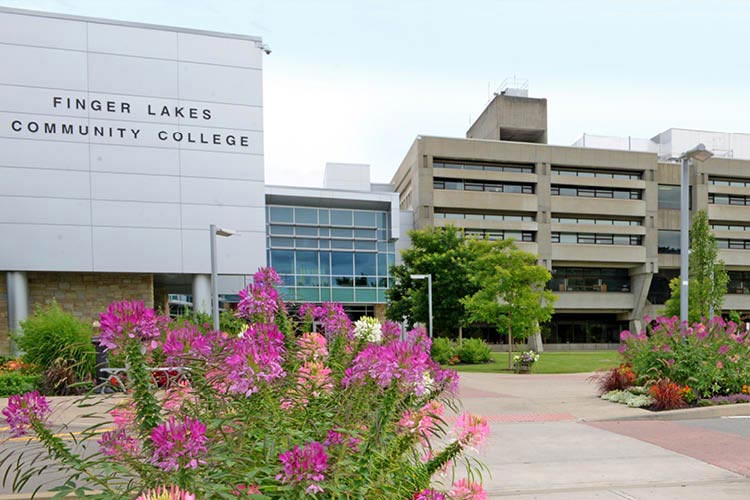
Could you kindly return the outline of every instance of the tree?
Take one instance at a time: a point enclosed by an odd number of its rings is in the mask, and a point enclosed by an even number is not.
[[[402,252],[403,264],[391,268],[395,283],[386,293],[388,299],[387,318],[399,321],[405,316],[426,324],[428,323],[428,293],[426,280],[411,280],[410,274],[431,274],[433,281],[433,327],[436,332],[446,334],[452,332],[462,324],[465,312],[461,299],[476,292],[476,286],[469,279],[468,265],[473,259],[471,251],[461,229],[449,225],[445,227],[431,228],[409,231],[412,246]]]
[[[711,233],[708,218],[706,212],[702,210],[696,212],[689,234],[690,244],[689,267],[689,300],[688,321],[692,323],[700,321],[704,317],[709,318],[712,311],[720,315],[729,280],[724,261],[718,258],[718,246],[715,238]],[[671,295],[665,304],[664,315],[671,316],[680,316],[680,277],[676,277],[670,283]]]
[[[537,264],[537,257],[516,247],[510,242],[494,242],[483,240],[474,240],[469,243],[477,257],[470,267],[470,280],[478,289],[462,301],[467,310],[470,321],[487,323],[495,326],[499,333],[507,333],[509,341],[509,368],[512,368],[512,347],[514,338],[524,338],[534,333],[539,323],[549,320],[553,312],[553,306],[556,296],[544,287],[551,277],[547,269]],[[511,243],[505,245],[498,243]]]

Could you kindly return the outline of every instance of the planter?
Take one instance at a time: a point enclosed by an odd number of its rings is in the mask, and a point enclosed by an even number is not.
[[[515,373],[530,373],[533,362],[526,362],[520,361],[515,363],[514,368]]]

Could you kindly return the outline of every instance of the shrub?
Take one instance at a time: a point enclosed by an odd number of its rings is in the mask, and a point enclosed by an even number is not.
[[[455,342],[447,338],[437,337],[433,339],[431,351],[432,358],[437,362],[441,364],[449,364],[456,354],[457,348]]]
[[[464,339],[461,346],[457,350],[457,354],[462,363],[475,364],[488,362],[491,358],[491,350],[485,341],[481,339],[474,338],[470,339]]]
[[[43,394],[62,396],[83,394],[88,389],[90,384],[78,380],[75,371],[75,365],[64,358],[57,358],[42,374],[40,388]]]
[[[626,362],[631,364],[639,382],[646,383],[652,380],[668,379],[682,386],[689,386],[695,398],[708,398],[713,396],[741,393],[743,385],[750,383],[750,335],[732,322],[725,322],[720,316],[704,323],[696,323],[689,327],[681,327],[678,319],[659,317],[646,331],[636,335],[624,330],[621,334],[621,351]]]
[[[6,397],[12,395],[21,394],[39,389],[41,379],[41,375],[37,374],[26,374],[16,371],[12,372],[6,372],[0,373],[0,397]]]
[[[652,407],[656,410],[670,410],[684,408],[688,405],[684,398],[684,387],[668,379],[660,379],[650,386],[649,394],[654,400]]]
[[[90,326],[78,320],[72,315],[64,312],[55,301],[46,307],[38,307],[33,315],[21,324],[22,334],[15,337],[20,348],[24,351],[23,360],[42,367],[51,367],[56,360],[62,358],[73,368],[76,375],[77,381],[87,380],[93,375],[95,366],[95,350],[91,340],[92,331]]]
[[[600,395],[615,390],[625,390],[634,385],[636,380],[636,376],[629,364],[622,364],[618,367],[616,367],[603,371],[599,371],[588,379],[596,383],[598,391]]]

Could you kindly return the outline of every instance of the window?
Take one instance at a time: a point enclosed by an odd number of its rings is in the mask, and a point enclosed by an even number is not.
[[[593,233],[573,233],[551,232],[551,243],[578,244],[614,245],[639,246],[642,244],[642,236],[624,235],[601,234]]]
[[[293,212],[292,208],[286,207],[276,207],[272,206],[270,209],[270,218],[271,222],[293,223]]]
[[[711,229],[719,231],[750,231],[750,226],[737,224],[711,224]]]
[[[714,185],[720,186],[735,187],[750,187],[750,179],[734,178],[725,178],[709,176],[709,184]]]
[[[295,208],[295,224],[309,224],[313,225],[317,224],[317,209],[309,208]]]
[[[352,226],[352,210],[331,210],[331,225],[338,226]]]
[[[629,199],[637,200],[641,198],[641,190],[610,189],[587,187],[574,187],[553,185],[551,188],[551,195],[560,196],[572,196],[583,197],[606,198]]]
[[[680,186],[666,185],[659,185],[658,190],[658,208],[663,209],[680,209]]]
[[[495,163],[471,162],[449,160],[433,159],[433,168],[447,168],[464,170],[483,171],[518,173],[534,173],[534,165],[513,164]]]
[[[663,254],[679,254],[681,246],[680,241],[680,231],[676,230],[658,230],[658,253]]]
[[[727,293],[736,294],[750,294],[750,272],[746,271],[728,271],[729,281],[727,289]]]
[[[531,231],[510,231],[496,230],[474,229],[468,228],[464,230],[465,236],[481,239],[498,240],[513,239],[517,241],[530,242],[535,241],[535,233]]]
[[[270,265],[280,274],[293,274],[294,270],[294,251],[277,250],[273,250],[270,252],[271,260]]]
[[[559,175],[583,177],[590,177],[629,180],[640,180],[642,176],[641,172],[621,171],[616,171],[592,169],[569,168],[559,167],[552,167],[552,175]]]
[[[552,278],[548,284],[548,288],[557,292],[593,292],[608,293],[613,292],[630,293],[630,277],[627,269],[615,268],[589,268],[567,267],[552,267]]]
[[[709,193],[708,198],[708,204],[731,205],[746,206],[750,205],[750,197],[746,196],[732,195],[724,195],[712,193]]]
[[[433,183],[434,189],[477,191],[500,193],[509,193],[534,194],[534,184],[509,183],[490,181],[449,179],[439,178],[434,178]]]
[[[624,219],[603,219],[593,218],[577,217],[569,216],[571,217],[554,216],[550,219],[552,223],[565,224],[584,224],[603,225],[626,226],[638,226],[642,225],[640,220]]]
[[[716,240],[718,248],[723,249],[746,250],[750,249],[750,240],[728,239],[718,239]]]

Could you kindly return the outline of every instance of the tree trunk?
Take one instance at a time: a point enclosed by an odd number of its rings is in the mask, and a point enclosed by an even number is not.
[[[509,348],[508,352],[509,354],[508,358],[509,362],[509,370],[513,371],[513,348],[512,325],[512,319],[510,323],[509,321],[508,336]]]
[[[462,345],[462,326],[459,326],[459,331],[458,344],[460,348]]]

